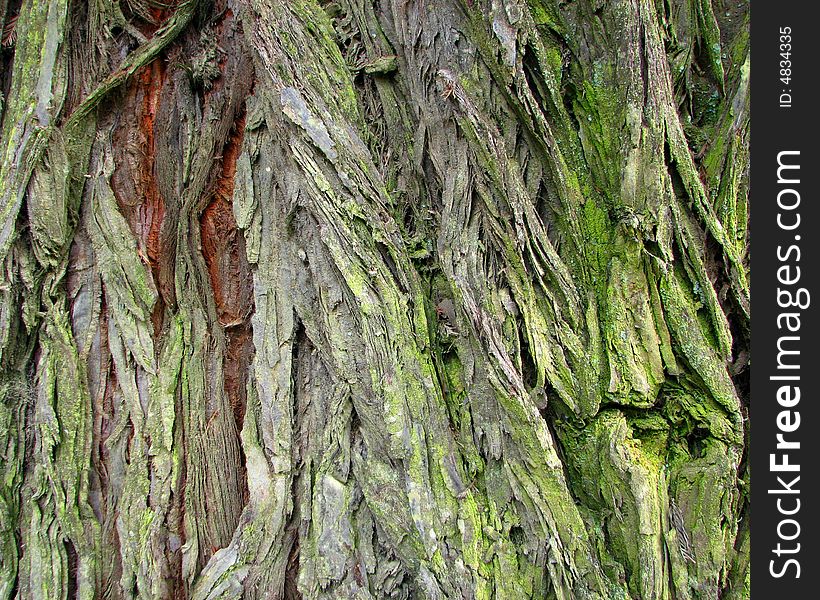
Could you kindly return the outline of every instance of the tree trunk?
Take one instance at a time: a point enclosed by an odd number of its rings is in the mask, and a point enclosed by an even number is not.
[[[0,457],[0,598],[380,598],[717,599],[749,596],[748,350],[749,346],[748,219],[749,76],[748,3],[708,0],[184,0],[165,4],[156,0],[0,0],[3,27],[0,195]]]

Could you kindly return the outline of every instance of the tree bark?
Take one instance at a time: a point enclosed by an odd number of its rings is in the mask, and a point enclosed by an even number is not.
[[[196,0],[160,1],[0,0],[3,27],[0,193],[0,470],[0,598],[383,598],[713,599],[749,597],[748,363],[749,359],[748,209],[749,103],[748,2],[721,0]]]

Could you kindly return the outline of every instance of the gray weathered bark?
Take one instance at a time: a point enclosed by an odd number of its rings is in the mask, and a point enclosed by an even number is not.
[[[2,163],[0,167],[0,469],[0,598],[419,598],[692,599],[749,598],[749,516],[747,450],[749,312],[747,207],[749,118],[748,2],[721,0],[183,0],[167,5],[154,0],[2,0]]]

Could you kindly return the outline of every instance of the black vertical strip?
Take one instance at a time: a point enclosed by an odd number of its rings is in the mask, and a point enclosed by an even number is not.
[[[778,2],[756,2],[751,12],[751,155],[752,309],[752,408],[751,412],[752,486],[752,598],[816,598],[820,569],[816,560],[820,546],[817,527],[818,495],[815,480],[820,470],[820,416],[818,410],[817,314],[820,300],[818,285],[820,218],[817,208],[817,180],[820,176],[817,157],[815,77],[817,72],[816,60],[820,36],[809,13],[814,4],[790,0]]]

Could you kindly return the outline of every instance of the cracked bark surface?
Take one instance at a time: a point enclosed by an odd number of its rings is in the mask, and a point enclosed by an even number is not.
[[[748,365],[749,361],[748,205],[749,99],[748,3],[723,0],[208,0],[104,2],[0,0],[3,29],[0,213],[0,598],[368,598],[723,599],[749,597]]]

